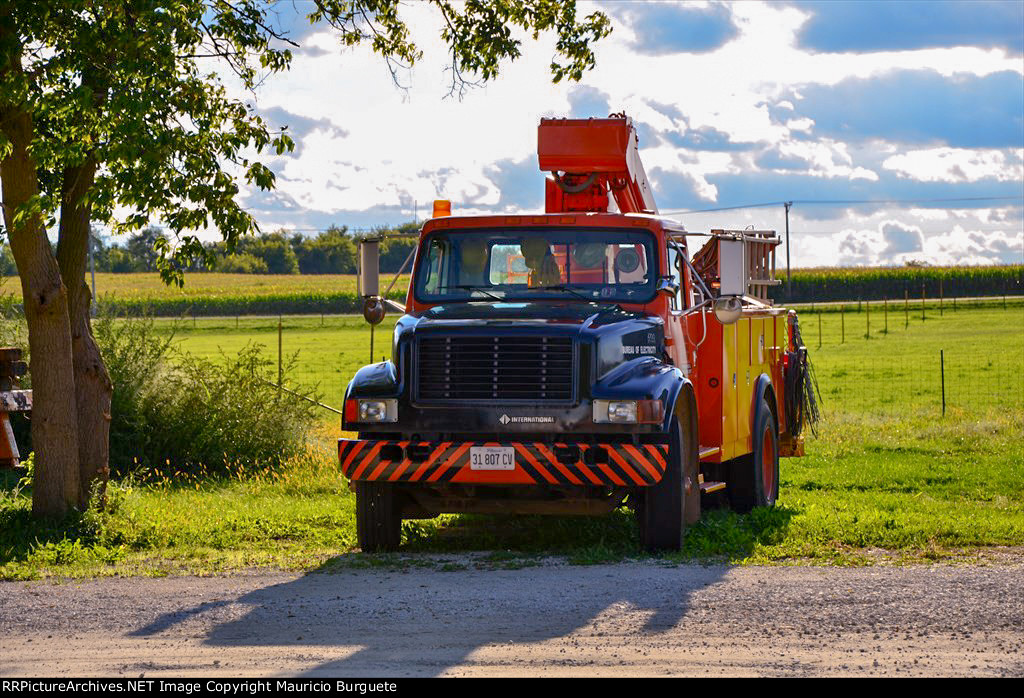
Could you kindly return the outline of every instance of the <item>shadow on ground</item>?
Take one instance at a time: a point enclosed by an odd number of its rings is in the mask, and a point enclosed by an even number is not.
[[[437,675],[486,666],[505,657],[528,667],[520,653],[539,643],[572,643],[574,651],[565,653],[566,666],[614,661],[600,654],[605,625],[614,617],[619,628],[625,613],[639,635],[657,635],[673,629],[689,611],[692,592],[720,582],[729,566],[677,565],[674,559],[650,558],[619,565],[594,566],[574,564],[527,552],[578,533],[568,559],[580,562],[601,562],[606,553],[618,560],[638,552],[629,514],[617,513],[608,519],[587,521],[533,517],[458,517],[447,529],[407,528],[407,543],[400,556],[340,555],[300,578],[163,616],[131,634],[138,637],[158,636],[207,612],[218,618],[203,640],[207,645],[227,647],[287,647],[292,655],[309,659],[309,676]],[[689,544],[702,551],[716,540],[740,555],[762,540],[784,534],[792,513],[778,510],[745,517],[715,511],[688,533]],[[473,555],[483,541],[492,546],[489,553]]]
[[[689,610],[691,593],[720,581],[728,567],[677,566],[652,561],[611,566],[573,566],[548,564],[515,570],[465,569],[455,572],[422,568],[347,570],[330,574],[314,573],[228,599],[200,604],[184,612],[165,615],[130,634],[136,637],[158,636],[211,610],[221,614],[223,606],[238,604],[245,610],[236,618],[215,624],[204,639],[206,645],[226,647],[287,647],[292,656],[307,658],[313,666],[304,673],[309,676],[434,676],[460,669],[485,667],[514,652],[516,664],[529,666],[529,645],[552,642],[571,642],[575,651],[565,654],[566,667],[609,660],[600,653],[606,623],[621,622],[624,614],[631,616],[631,625],[641,635],[655,635],[672,630]],[[550,651],[544,661],[550,666]]]

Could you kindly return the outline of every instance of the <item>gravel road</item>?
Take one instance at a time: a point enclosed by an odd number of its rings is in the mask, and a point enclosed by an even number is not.
[[[254,676],[569,675],[963,675],[1024,676],[1024,565],[879,567],[854,569],[787,567],[664,566],[649,562],[585,567],[550,564],[514,570],[359,570],[302,575],[262,572],[215,578],[175,577],[0,584],[0,675]]]

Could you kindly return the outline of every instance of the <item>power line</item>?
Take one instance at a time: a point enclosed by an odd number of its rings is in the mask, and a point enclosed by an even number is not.
[[[715,212],[733,210],[783,206],[787,203],[805,205],[842,205],[865,204],[901,204],[924,203],[947,203],[993,201],[1004,201],[1009,200],[1020,201],[1024,200],[1024,196],[1002,196],[998,197],[969,197],[918,199],[854,199],[842,200],[794,199],[787,201],[781,201],[701,209],[677,210],[661,211],[665,215],[677,215],[682,214]]]
[[[907,203],[938,203],[961,202],[995,201],[1012,200],[1024,200],[1024,196],[1001,196],[997,197],[973,197],[918,199],[865,200],[794,200],[793,203],[810,204],[824,204],[828,205],[843,204],[853,204],[876,203],[884,204]]]
[[[673,215],[691,213],[700,213],[724,211],[742,209],[771,207],[782,206],[787,202],[783,201],[770,202],[755,204],[751,204],[723,207],[703,209],[679,210],[659,211],[659,215]]]

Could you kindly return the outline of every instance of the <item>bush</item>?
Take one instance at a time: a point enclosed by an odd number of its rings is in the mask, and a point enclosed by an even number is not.
[[[250,345],[236,355],[214,363],[173,349],[173,335],[158,331],[150,318],[136,318],[114,322],[108,317],[97,320],[94,329],[114,385],[110,442],[110,461],[113,472],[124,473],[138,465],[170,475],[179,471],[215,473],[238,469],[272,468],[301,452],[316,421],[316,405],[278,390],[273,384],[277,367],[257,345]]]
[[[17,275],[17,268],[9,246],[5,243],[0,245],[0,276],[6,277]]]

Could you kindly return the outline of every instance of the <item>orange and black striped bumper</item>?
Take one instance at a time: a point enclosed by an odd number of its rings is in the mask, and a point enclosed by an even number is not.
[[[523,484],[623,486],[628,487],[649,486],[661,481],[666,467],[668,446],[664,444],[578,444],[580,458],[574,463],[567,463],[557,457],[568,445],[530,442],[505,443],[475,442],[412,443],[405,441],[383,441],[339,439],[339,456],[342,472],[347,478],[357,481],[382,481],[404,483],[453,483],[506,485]],[[475,470],[470,465],[470,448],[474,446],[510,446],[515,448],[515,468],[511,470]],[[410,460],[408,448],[412,444],[417,456],[416,460]],[[588,449],[597,449],[590,456],[586,453]]]

